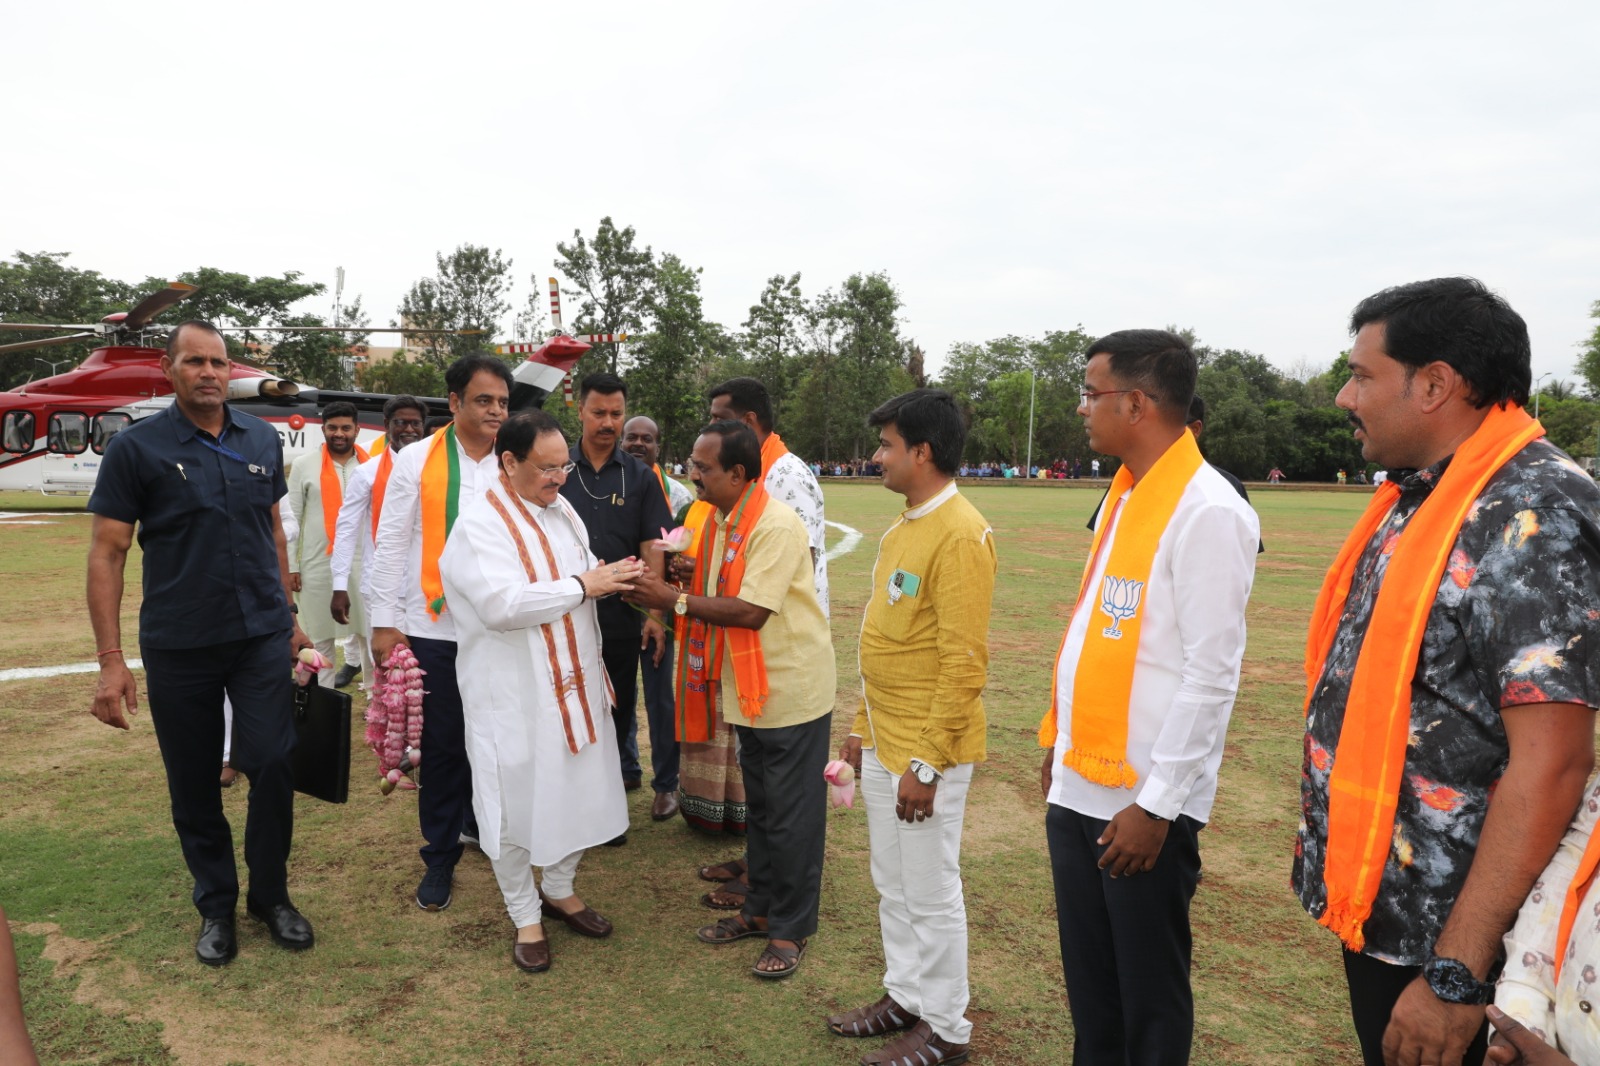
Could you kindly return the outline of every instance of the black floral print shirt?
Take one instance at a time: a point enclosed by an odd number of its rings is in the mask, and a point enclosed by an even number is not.
[[[1520,705],[1567,702],[1596,707],[1600,695],[1600,488],[1561,451],[1542,439],[1529,445],[1492,477],[1462,525],[1429,617],[1412,686],[1412,722],[1390,853],[1371,915],[1364,925],[1365,953],[1397,965],[1425,964],[1469,872],[1491,795],[1509,760],[1501,709]],[[1361,555],[1345,609],[1307,715],[1302,781],[1302,812],[1291,881],[1307,913],[1319,918],[1327,905],[1324,878],[1329,786],[1356,661],[1387,565],[1402,531],[1447,468],[1449,458],[1425,470],[1397,472],[1401,496]]]

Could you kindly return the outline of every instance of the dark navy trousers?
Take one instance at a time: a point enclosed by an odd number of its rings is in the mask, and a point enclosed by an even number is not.
[[[680,751],[676,735],[676,712],[674,679],[675,661],[674,636],[669,627],[666,637],[665,648],[659,667],[652,662],[653,648],[640,653],[640,669],[652,754],[652,787],[655,792],[676,793],[679,786]]]
[[[457,642],[407,636],[406,641],[425,673],[424,684],[422,747],[424,757],[419,776],[418,806],[420,829],[425,842],[419,853],[427,867],[454,867],[464,850],[460,838],[464,830],[474,837],[478,836],[472,810],[472,778],[465,745],[465,725],[456,669]]]
[[[290,631],[194,649],[141,648],[150,714],[166,771],[173,821],[186,863],[194,880],[193,900],[203,918],[233,916],[240,892],[231,829],[224,813],[219,779],[224,741],[223,699],[226,692],[233,706],[232,766],[250,781],[243,851],[250,876],[249,898],[262,908],[290,902],[287,886],[287,863],[293,836],[293,775],[290,760],[296,740],[292,711]]]
[[[602,631],[602,659],[617,700],[613,715],[613,724],[616,731],[622,776],[625,781],[642,779],[642,774],[636,733],[637,727],[638,670],[641,657],[639,647],[640,633]]]

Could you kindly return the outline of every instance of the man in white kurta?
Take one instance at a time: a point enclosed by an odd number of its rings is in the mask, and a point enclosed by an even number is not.
[[[634,561],[599,567],[580,517],[558,494],[569,461],[566,443],[555,421],[539,410],[509,418],[496,439],[503,473],[457,519],[439,563],[447,600],[456,621],[458,668],[481,849],[490,858],[518,936],[512,960],[532,973],[549,967],[541,924],[545,911],[589,937],[609,934],[610,925],[574,895],[574,877],[583,851],[625,832],[628,818],[594,599],[625,587],[642,565]],[[542,890],[536,890],[530,866],[542,867]]]
[[[334,660],[334,643],[361,633],[361,658],[367,658],[365,613],[353,618],[350,627],[336,623],[328,607],[333,592],[331,558],[334,537],[329,535],[345,494],[358,468],[369,459],[356,445],[358,427],[355,407],[347,403],[334,403],[324,409],[324,446],[295,460],[288,477],[288,505],[300,531],[288,549],[291,587],[295,588],[299,619],[303,630],[330,665]],[[339,485],[339,499],[324,499],[323,464],[330,463]],[[318,673],[318,684],[331,688],[336,669],[331,665]]]

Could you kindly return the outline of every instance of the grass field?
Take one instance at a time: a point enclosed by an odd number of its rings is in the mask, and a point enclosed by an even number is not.
[[[317,949],[300,957],[273,948],[260,927],[240,918],[241,957],[219,972],[198,965],[191,954],[197,920],[168,812],[155,737],[144,714],[128,734],[107,729],[89,716],[92,674],[0,683],[0,897],[18,942],[30,1028],[47,1063],[529,1063],[704,1064],[853,1063],[864,1047],[827,1035],[822,1016],[875,999],[882,966],[862,811],[831,813],[820,932],[795,978],[771,984],[750,977],[754,942],[713,949],[691,935],[707,919],[694,866],[737,854],[739,844],[648,819],[649,790],[630,794],[634,830],[626,848],[591,850],[579,872],[579,893],[616,923],[617,935],[599,943],[552,930],[553,971],[529,977],[508,962],[509,926],[487,860],[470,850],[459,868],[454,906],[439,915],[420,912],[410,898],[421,870],[413,798],[378,796],[358,730],[351,803],[339,808],[300,798],[290,888],[318,932]],[[1300,667],[1306,617],[1325,566],[1366,498],[1363,493],[1257,491],[1265,541],[1250,610],[1250,644],[1213,820],[1201,837],[1206,876],[1194,903],[1197,1064],[1353,1062],[1336,940],[1305,917],[1287,887],[1298,799]],[[1084,524],[1099,491],[1072,487],[985,486],[968,490],[998,534],[1002,569],[991,633],[989,760],[973,782],[963,849],[970,926],[975,1063],[1064,1063],[1071,1047],[1044,839],[1034,731],[1047,697],[1051,665],[1089,543]],[[88,518],[65,513],[29,526],[0,521],[0,560],[13,604],[0,669],[91,661],[94,649],[82,603]],[[898,498],[873,485],[829,485],[828,517],[862,531],[864,541],[830,568],[840,688],[833,727],[843,736],[856,703],[855,641],[876,541],[898,510]],[[225,794],[237,839],[243,828],[245,788]],[[124,637],[136,634],[137,574],[130,573]],[[0,510],[46,510],[39,497],[2,496]]]

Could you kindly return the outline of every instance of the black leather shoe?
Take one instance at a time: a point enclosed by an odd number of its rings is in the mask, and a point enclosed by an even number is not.
[[[345,664],[335,673],[334,684],[335,689],[342,689],[348,686],[361,672],[360,668],[350,664]]]
[[[220,967],[230,962],[237,954],[236,928],[234,915],[219,918],[203,918],[195,949],[198,960],[209,966]]]
[[[254,919],[266,925],[273,941],[279,946],[294,951],[309,949],[314,945],[314,935],[311,925],[291,904],[285,903],[263,908],[247,901],[247,912]]]

